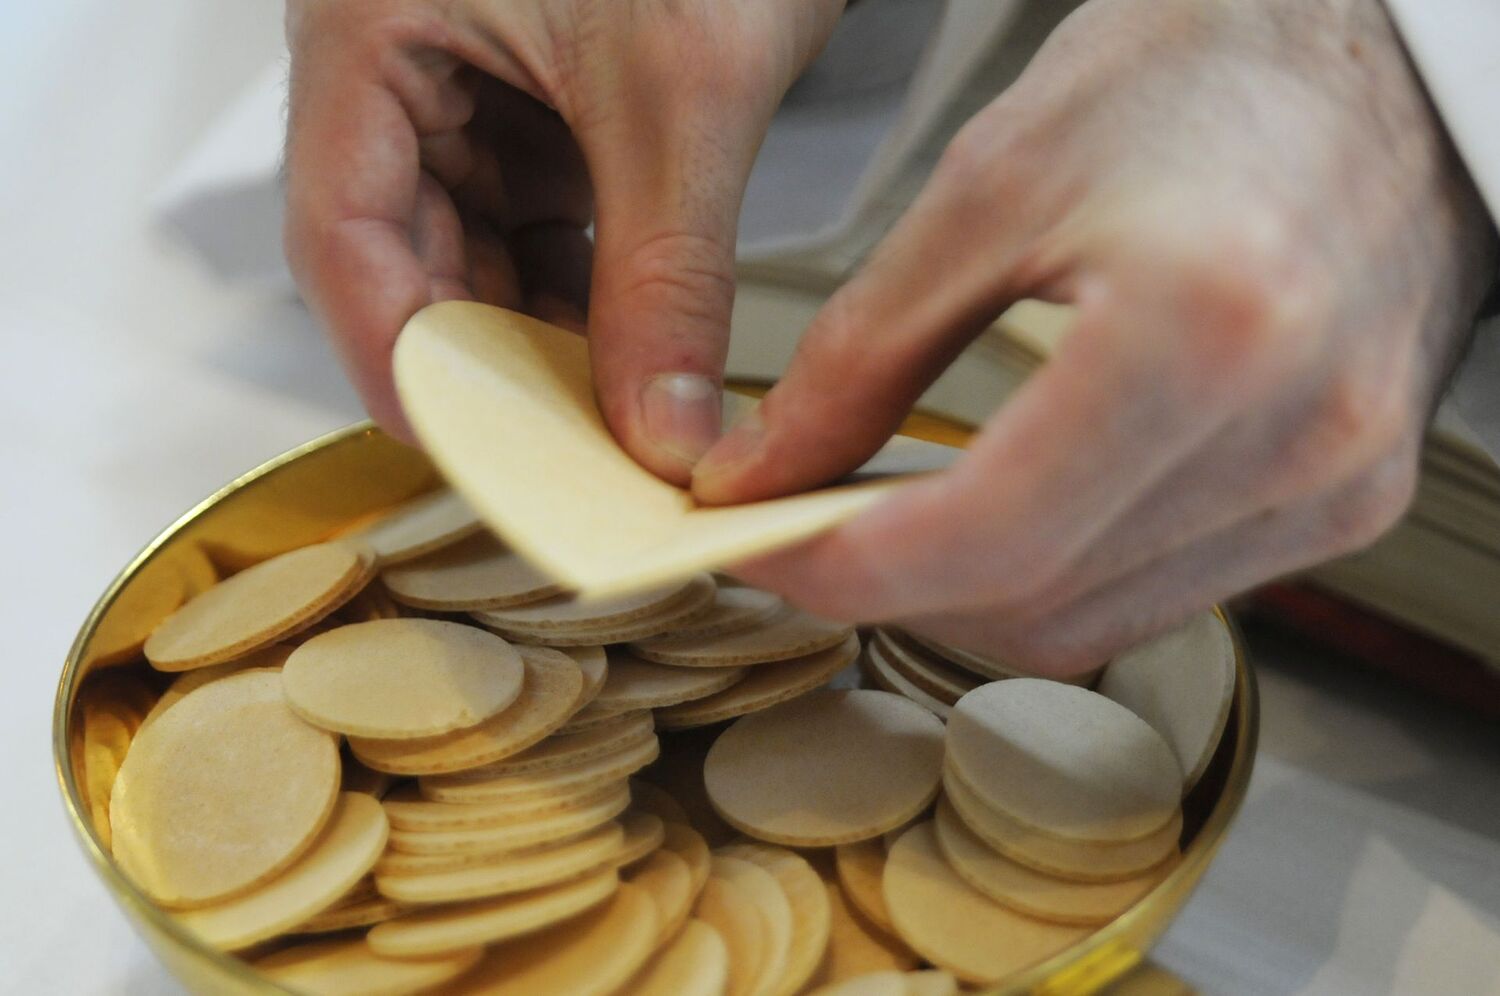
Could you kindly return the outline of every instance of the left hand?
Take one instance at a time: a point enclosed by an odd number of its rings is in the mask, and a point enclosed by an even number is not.
[[[852,470],[891,434],[927,384],[1012,301],[1029,296],[1076,303],[1079,319],[1058,353],[990,420],[957,467],[899,493],[831,534],[744,567],[740,573],[815,612],[838,618],[893,622],[1054,675],[1080,672],[1201,608],[1259,582],[1368,544],[1394,523],[1412,498],[1422,431],[1496,264],[1493,230],[1377,0],[1262,0],[1222,5],[1186,0],[1091,0],[1059,28],[1017,83],[963,128],[918,199],[864,267],[815,317],[784,380],[765,398],[759,423],[734,429],[694,469],[694,492],[706,502],[741,501],[800,490]]]

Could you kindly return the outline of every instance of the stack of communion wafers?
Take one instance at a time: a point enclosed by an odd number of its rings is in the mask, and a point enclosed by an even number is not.
[[[1221,624],[1209,616],[1109,666],[1096,691],[1012,675],[996,663],[895,632],[876,631],[863,663],[882,690],[823,688],[862,654],[854,632],[796,611],[769,594],[704,575],[634,595],[584,602],[565,593],[481,529],[461,501],[443,491],[327,542],[283,554],[235,574],[189,600],[145,638],[144,653],[155,671],[176,674],[148,711],[137,694],[110,751],[123,754],[103,815],[116,861],[140,888],[202,941],[250,959],[264,975],[305,993],[519,993],[940,994],[1003,978],[1064,948],[1127,908],[1168,873],[1179,845],[1181,795],[1208,763],[1226,717],[1234,662]]]

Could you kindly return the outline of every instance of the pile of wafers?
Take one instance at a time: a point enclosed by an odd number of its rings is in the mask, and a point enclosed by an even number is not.
[[[767,593],[706,574],[618,598],[578,600],[486,533],[462,500],[445,491],[426,496],[327,541],[264,560],[193,596],[143,639],[159,695],[146,709],[138,690],[118,746],[124,757],[95,819],[120,868],[201,942],[236,954],[293,991],[309,993],[728,994],[939,994],[1001,981],[1063,950],[1129,908],[1168,874],[1178,856],[1182,798],[1215,753],[1233,692],[1234,654],[1222,621],[1208,614],[1114,662],[1087,687],[1018,676],[1000,663],[889,629],[867,634],[804,614]]]

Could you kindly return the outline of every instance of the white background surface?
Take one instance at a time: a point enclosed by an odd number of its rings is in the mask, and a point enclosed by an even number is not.
[[[0,707],[0,756],[9,769],[0,830],[0,992],[165,994],[176,991],[90,873],[64,821],[52,773],[48,731],[54,682],[77,625],[115,571],[164,524],[229,478],[290,446],[358,417],[358,406],[306,316],[291,301],[221,285],[150,221],[146,198],[218,109],[279,51],[280,9],[263,3],[73,1],[0,7],[0,376],[0,472],[5,570],[0,579],[0,630],[8,640]],[[1263,640],[1257,644],[1265,703],[1262,758],[1250,802],[1205,884],[1158,951],[1160,959],[1210,992],[1500,992],[1500,738],[1493,729],[1393,686]]]

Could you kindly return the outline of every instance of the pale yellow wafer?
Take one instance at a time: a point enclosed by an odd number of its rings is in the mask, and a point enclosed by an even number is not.
[[[604,824],[620,814],[629,805],[629,791],[623,782],[607,787],[585,804],[578,804],[568,809],[501,824],[457,830],[432,831],[426,830],[393,830],[390,839],[391,849],[413,854],[434,854],[519,848],[576,833]]]
[[[486,533],[479,533],[410,561],[385,569],[381,576],[390,594],[401,603],[418,608],[445,611],[468,611],[518,605],[548,597],[559,592],[562,586]]]
[[[661,847],[664,840],[664,823],[660,817],[650,812],[631,811],[625,813],[620,821],[624,829],[625,839],[620,852],[616,859],[619,866],[623,867],[631,865],[644,859]]]
[[[762,969],[767,930],[762,913],[747,892],[739,884],[711,874],[699,895],[695,915],[714,929],[726,943],[729,957],[729,983],[725,996],[750,996]]]
[[[512,894],[559,883],[592,872],[615,867],[615,859],[623,845],[623,832],[618,824],[609,823],[571,842],[539,851],[500,857],[495,860],[450,871],[404,875],[386,875],[377,871],[376,882],[383,895],[405,902],[426,904],[459,901]]]
[[[875,690],[824,690],[742,718],[721,735],[706,755],[704,780],[714,808],[731,826],[759,839],[795,846],[827,846],[875,837],[920,813],[936,796],[941,780],[944,729],[938,718],[903,697]]]
[[[216,905],[179,913],[176,920],[187,930],[208,945],[235,951],[285,932],[306,921],[350,889],[372,868],[386,844],[387,824],[378,802],[361,793],[343,793],[323,834],[295,864],[268,883],[248,893]]]
[[[599,782],[522,800],[446,802],[424,799],[415,784],[408,784],[391,793],[382,802],[393,829],[400,831],[443,832],[507,826],[550,817],[594,805],[618,795],[625,781],[623,775],[611,781]]]
[[[749,670],[744,678],[728,689],[702,699],[660,709],[655,712],[657,726],[663,729],[679,729],[710,724],[761,710],[796,697],[822,685],[853,661],[859,652],[859,637],[851,634],[839,645],[801,658],[757,666]]]
[[[691,885],[694,900],[701,891],[710,871],[711,863],[711,853],[706,841],[700,833],[688,823],[665,820],[663,848],[671,851],[681,857],[688,865],[691,876]]]
[[[703,698],[725,689],[739,681],[746,674],[743,668],[694,669],[671,666],[644,661],[621,649],[610,651],[608,675],[604,687],[595,700],[594,706],[619,710],[662,707]]]
[[[574,917],[612,898],[620,882],[613,868],[540,889],[473,903],[412,912],[374,927],[367,936],[368,945],[378,954],[401,958],[421,958],[505,940],[533,933]]]
[[[567,800],[587,791],[609,783],[623,780],[659,757],[659,745],[656,737],[648,731],[646,738],[620,748],[617,753],[593,758],[576,765],[490,779],[463,779],[452,776],[438,776],[421,780],[420,791],[425,798],[439,802],[472,805],[488,803],[518,806],[540,799]]]
[[[1004,814],[985,805],[950,765],[944,772],[945,793],[966,825],[991,847],[1015,861],[1033,869],[1065,878],[1087,882],[1121,881],[1139,876],[1169,858],[1177,847],[1182,825],[1182,814],[1179,808],[1161,829],[1149,837],[1109,844],[1066,840],[1043,834],[1016,822]]]
[[[1184,793],[1196,784],[1215,753],[1227,721],[1234,694],[1235,674],[1235,647],[1227,626],[1215,612],[1202,612],[1170,632],[1117,657],[1105,669],[1098,686],[1100,693],[1130,709],[1157,730],[1169,744],[1184,773]]]
[[[961,698],[948,725],[947,760],[976,795],[1017,822],[1057,837],[1094,842],[1117,842],[1145,837],[1160,829],[1179,807],[1183,774],[1169,746],[1150,725],[1123,706],[1086,689],[1040,679],[1013,679],[984,685]]]
[[[433,776],[442,779],[470,778],[482,780],[564,768],[616,752],[654,736],[654,722],[650,712],[642,710],[618,715],[613,724],[605,724],[579,735],[556,734],[525,750],[497,761],[450,776]]]
[[[923,653],[903,644],[889,631],[877,629],[872,638],[872,644],[879,646],[891,666],[908,680],[928,694],[950,706],[965,694],[989,680],[955,667],[942,658]]]
[[[893,970],[884,970],[855,976],[820,987],[812,992],[809,996],[911,996],[907,983],[906,973]]]
[[[275,952],[256,961],[253,966],[264,978],[306,996],[409,996],[427,992],[462,975],[475,965],[483,951],[479,948],[426,959],[397,959],[380,956],[368,947],[363,937],[314,942]]]
[[[646,890],[651,896],[658,912],[659,926],[658,945],[666,943],[686,922],[696,897],[692,872],[685,860],[675,852],[667,849],[658,849],[626,873],[626,880]]]
[[[279,673],[259,668],[214,681],[187,695],[135,739],[114,782],[110,810],[115,861],[149,895],[161,904],[181,908],[207,905],[248,891],[292,864],[314,840],[332,812],[339,790],[339,760],[336,738],[301,721],[285,704]]]
[[[815,973],[825,954],[831,928],[831,913],[825,884],[805,858],[784,848],[748,841],[719,848],[719,855],[751,862],[770,873],[788,901],[792,918],[792,930],[785,966],[769,992],[774,996],[788,996],[801,991]]]
[[[398,876],[458,870],[537,853],[572,843],[597,831],[599,827],[591,827],[569,834],[558,835],[544,841],[515,846],[504,843],[497,847],[476,848],[427,854],[413,854],[387,848],[374,869],[376,875]]]
[[[1027,672],[1000,661],[994,657],[950,646],[917,633],[902,630],[894,634],[901,637],[965,670],[981,676],[996,680],[1029,676]]]
[[[584,707],[594,700],[603,688],[607,673],[607,657],[604,646],[599,645],[582,645],[559,648],[578,664],[583,680],[583,689],[580,696],[578,709]]]
[[[383,922],[399,915],[411,907],[377,894],[370,898],[346,905],[342,905],[319,913],[295,927],[291,932],[300,934],[329,933],[367,926]]]
[[[213,681],[253,668],[280,669],[295,648],[289,645],[274,644],[230,661],[195,669],[179,674],[152,707],[141,723],[136,735],[168,708],[194,690]]]
[[[873,642],[866,646],[861,659],[861,669],[870,682],[882,690],[904,696],[945,721],[951,716],[952,706],[933,696],[911,681],[893,666],[882,647]]]
[[[481,531],[483,525],[470,507],[455,493],[446,488],[410,500],[391,510],[373,523],[352,534],[372,549],[382,567],[414,559]]]
[[[608,706],[604,706],[595,702],[578,709],[557,731],[558,735],[569,736],[611,726],[621,717],[628,713],[640,710]]]
[[[712,636],[666,636],[632,644],[632,651],[645,660],[681,666],[720,667],[769,663],[801,657],[839,645],[853,632],[847,625],[823,620],[798,610],[788,609],[753,628]]]
[[[770,996],[787,970],[793,927],[792,910],[786,894],[770,873],[756,864],[715,851],[713,856],[710,877],[726,880],[741,888],[760,914],[763,929],[760,956],[752,981],[748,985],[747,991],[754,996]]]
[[[685,623],[696,619],[711,607],[715,590],[714,583],[706,574],[694,579],[666,604],[658,607],[649,615],[627,620],[569,627],[531,628],[496,625],[488,613],[473,613],[475,620],[515,642],[563,647],[582,645],[619,643],[655,637],[673,631]]]
[[[250,567],[195,596],[164,620],[144,643],[145,655],[158,670],[183,671],[231,660],[292,634],[327,614],[358,590],[368,577],[370,568],[355,547],[334,541],[294,550]]]
[[[572,630],[608,626],[649,616],[683,596],[690,584],[703,581],[712,584],[712,580],[706,573],[689,580],[651,587],[624,595],[595,599],[581,599],[575,594],[561,595],[520,607],[490,610],[480,614],[485,625],[524,630]]]
[[[657,785],[639,777],[629,780],[634,808],[654,813],[667,822],[674,822],[691,826],[693,822],[680,802],[669,792]]]
[[[994,850],[964,824],[946,798],[938,804],[935,826],[938,844],[949,865],[968,884],[990,898],[1021,913],[1058,923],[1085,926],[1110,922],[1141,899],[1163,880],[1173,864],[1167,861],[1139,877],[1112,883],[1082,883],[1058,878],[1034,870],[1009,859]]]
[[[509,708],[471,728],[434,737],[405,740],[392,740],[349,737],[350,747],[363,762],[376,769],[397,774],[440,774],[477,767],[510,756],[536,744],[564,724],[572,713],[583,688],[579,666],[563,652],[542,648],[519,648],[526,669],[521,694]]]
[[[835,849],[835,864],[840,885],[851,904],[873,925],[890,934],[895,932],[885,903],[882,883],[887,851],[882,839],[871,839],[855,843],[840,845]]]
[[[681,930],[637,975],[624,990],[634,996],[721,996],[729,985],[729,953],[723,938],[707,923],[696,919],[686,923]]]
[[[962,880],[942,857],[931,822],[915,825],[893,847],[883,875],[886,901],[898,934],[923,957],[969,983],[994,984],[1083,940],[1091,932],[1086,928],[1064,926],[1026,917],[990,900]]]
[[[571,996],[606,996],[619,990],[643,965],[653,952],[657,928],[657,917],[650,897],[636,886],[623,882],[608,902],[547,930],[492,947],[483,962],[450,991],[455,996],[470,993],[492,996],[538,996],[555,993]]]
[[[707,638],[747,630],[767,621],[785,609],[785,603],[774,594],[750,587],[726,587],[721,582],[712,603],[705,612],[674,628],[671,636],[683,638]]]
[[[855,910],[837,884],[828,883],[827,887],[831,916],[831,929],[824,960],[814,978],[814,984],[827,984],[862,974],[878,971],[906,971],[916,967],[920,960],[899,939],[874,927]]]
[[[472,726],[506,709],[519,697],[525,672],[519,653],[505,641],[482,629],[442,620],[401,618],[345,625],[301,644],[287,659],[281,676],[290,707],[310,723],[336,732],[373,738],[404,739],[435,736]]]
[[[958,980],[950,973],[940,969],[927,969],[906,973],[907,996],[958,996],[959,990]]]

